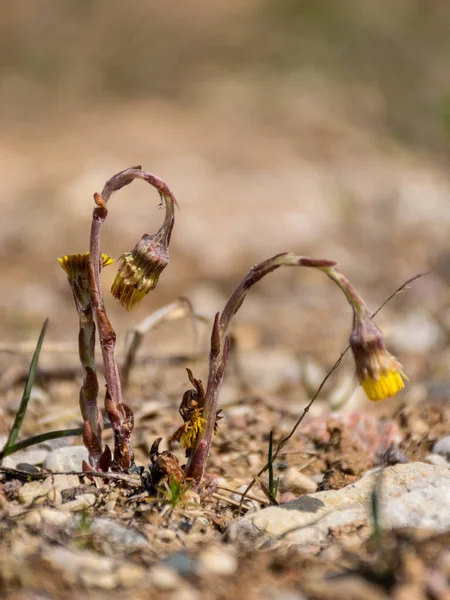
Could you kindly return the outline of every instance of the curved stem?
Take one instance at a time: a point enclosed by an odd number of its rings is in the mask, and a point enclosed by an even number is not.
[[[176,204],[175,198],[164,181],[152,174],[142,170],[140,166],[135,166],[120,172],[113,176],[106,183],[101,194],[95,194],[94,199],[97,205],[93,212],[90,242],[89,269],[89,280],[92,306],[94,310],[102,352],[106,383],[106,391],[105,404],[108,415],[113,426],[115,437],[115,448],[114,452],[115,466],[121,470],[127,470],[134,462],[134,456],[131,444],[131,434],[133,427],[133,414],[130,408],[124,403],[118,363],[115,357],[116,335],[107,316],[104,304],[100,277],[102,268],[100,234],[108,213],[107,206],[112,194],[127,185],[137,178],[142,179],[157,189],[164,203],[166,211],[164,222],[159,231],[169,240],[174,222],[174,208]]]
[[[222,313],[217,313],[212,330],[209,360],[209,373],[203,408],[203,417],[206,421],[206,425],[189,459],[186,469],[186,476],[195,480],[198,484],[203,476],[207,460],[210,452],[215,426],[220,388],[227,362],[229,349],[229,342],[228,331],[233,317],[241,306],[250,288],[268,274],[282,266],[299,266],[322,269],[333,268],[336,262],[326,259],[315,259],[301,256],[290,253],[280,253],[252,267],[233,292],[226,304]]]

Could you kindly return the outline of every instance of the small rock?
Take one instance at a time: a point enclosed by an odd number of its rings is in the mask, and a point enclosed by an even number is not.
[[[167,566],[159,564],[161,565],[156,565],[150,569],[149,576],[150,581],[154,587],[160,591],[171,591],[179,587],[181,583],[181,580],[175,570]]]
[[[437,442],[434,446],[432,450],[433,453],[439,455],[443,456],[447,459],[445,460],[450,460],[450,436],[446,436]]]
[[[185,578],[194,577],[197,573],[197,560],[188,555],[186,552],[177,552],[170,555],[165,559],[164,564],[176,570],[178,574]]]
[[[287,493],[289,492],[297,495],[301,495],[316,492],[317,486],[315,482],[307,476],[300,472],[296,469],[291,467],[286,472],[281,479],[279,488],[281,493]]]
[[[438,454],[431,454],[426,457],[425,456],[424,462],[437,466],[450,468],[450,464],[449,463],[444,456],[442,456]]]
[[[38,511],[42,521],[42,522],[58,527],[64,527],[69,522],[72,517],[68,514],[53,508],[44,507]]]
[[[108,512],[114,512],[114,509],[117,501],[115,500],[111,500],[107,502],[106,502],[104,506],[105,510]]]
[[[129,563],[125,563],[120,566],[117,572],[118,581],[122,586],[126,588],[135,587],[142,583],[145,578],[147,574],[146,569],[138,565],[133,564]]]
[[[118,579],[116,574],[117,568],[115,561],[111,558],[103,556],[89,550],[77,551],[72,550],[59,546],[51,546],[44,552],[44,556],[51,565],[58,570],[63,572],[70,583],[76,583],[79,579],[86,585],[90,587],[100,587],[106,589],[111,589],[118,584]]]
[[[220,547],[210,547],[199,555],[199,572],[206,575],[229,576],[233,575],[237,571],[238,563],[236,556]]]
[[[34,502],[40,504],[48,500],[52,501],[56,504],[61,504],[61,491],[70,488],[75,487],[79,485],[79,480],[77,476],[56,475],[51,477],[47,477],[44,481],[34,481],[24,484],[20,490],[18,496],[19,502],[28,506]]]
[[[40,469],[36,466],[32,464],[24,463],[17,463],[15,468],[21,471],[29,473],[35,473],[40,472]]]
[[[176,532],[170,529],[161,529],[156,532],[154,536],[155,538],[156,539],[166,543],[168,543],[176,539]]]
[[[83,460],[88,461],[88,450],[83,446],[66,446],[54,450],[46,457],[43,463],[43,468],[50,471],[57,472],[82,472],[82,464]]]
[[[61,510],[71,512],[75,512],[83,510],[95,504],[96,498],[95,494],[85,493],[87,494],[80,494],[73,500],[60,505],[58,508]]]
[[[59,491],[65,490],[78,487],[80,484],[79,477],[76,475],[54,475],[46,479],[51,481],[53,487]]]
[[[118,578],[117,573],[106,573],[88,570],[81,570],[79,574],[79,578],[84,585],[88,587],[94,587],[109,590],[115,589],[118,585]]]
[[[100,517],[93,519],[90,525],[90,532],[105,539],[114,547],[123,551],[131,552],[142,549],[148,548],[149,545],[147,539],[138,531],[130,527],[129,528],[114,520],[106,517]]]
[[[22,522],[29,526],[35,528],[39,528],[42,522],[42,518],[40,512],[37,510],[30,510],[25,516]]]
[[[19,502],[27,506],[28,506],[34,502],[39,503],[43,503],[47,498],[49,494],[52,491],[51,478],[48,478],[43,481],[35,481],[29,482],[24,484],[20,490],[18,496]]]

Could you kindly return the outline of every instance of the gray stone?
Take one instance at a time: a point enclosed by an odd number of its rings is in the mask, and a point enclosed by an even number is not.
[[[66,446],[54,450],[46,457],[43,463],[43,468],[50,471],[57,472],[82,472],[82,464],[83,460],[88,461],[88,450],[83,446]]]
[[[381,523],[383,528],[410,527],[418,527],[435,531],[444,531],[450,528],[450,511],[441,508],[450,505],[450,471],[446,468],[420,463],[408,463],[395,465],[373,473],[340,490],[325,491],[305,496],[277,507],[271,507],[247,516],[231,526],[229,532],[230,538],[251,539],[253,544],[261,544],[269,540],[283,540],[305,550],[328,545],[330,529],[351,525],[371,525],[371,496],[375,486],[379,486],[381,499]],[[370,528],[361,528],[361,535],[369,535]]]
[[[90,528],[90,532],[109,541],[110,544],[120,550],[130,552],[147,548],[149,547],[148,540],[138,531],[132,528],[129,528],[114,520],[106,517],[97,517],[91,523]]]
[[[40,472],[40,469],[36,466],[32,464],[26,463],[17,463],[16,465],[16,469],[17,469],[24,472],[31,473],[36,473]]]
[[[198,561],[187,554],[187,553],[183,551],[181,552],[177,552],[168,556],[164,561],[163,564],[172,568],[176,570],[178,574],[185,578],[193,577],[197,574],[198,566]]]
[[[433,453],[439,455],[443,456],[447,459],[445,460],[450,460],[450,436],[447,436],[437,441],[432,450]]]

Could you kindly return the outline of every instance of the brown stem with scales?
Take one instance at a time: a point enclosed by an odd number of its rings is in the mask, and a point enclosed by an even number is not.
[[[324,259],[316,259],[298,256],[290,253],[282,253],[253,266],[231,295],[222,313],[217,313],[212,330],[209,360],[209,371],[208,382],[203,405],[203,417],[206,421],[206,425],[189,459],[186,469],[186,477],[192,479],[198,484],[201,480],[204,474],[206,464],[210,451],[215,428],[219,394],[228,358],[230,342],[228,332],[232,319],[241,306],[250,288],[268,274],[282,266],[298,266],[318,268],[333,268],[335,261]]]
[[[176,200],[164,181],[152,174],[142,170],[139,165],[125,170],[111,177],[106,183],[101,194],[93,194],[96,205],[93,212],[90,241],[89,268],[89,281],[92,306],[94,311],[102,352],[106,384],[105,407],[113,428],[115,442],[113,468],[120,471],[125,471],[134,464],[134,454],[131,443],[131,435],[134,424],[132,409],[124,402],[118,364],[115,355],[116,335],[106,313],[104,304],[100,277],[102,268],[100,235],[102,227],[108,214],[107,205],[113,192],[117,191],[129,184],[135,179],[142,179],[157,189],[159,193],[166,212],[164,222],[159,231],[166,241],[169,242],[174,222],[174,208],[176,204]]]

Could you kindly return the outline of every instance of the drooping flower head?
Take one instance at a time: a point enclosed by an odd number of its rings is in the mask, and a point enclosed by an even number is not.
[[[369,316],[362,316],[355,313],[354,325],[350,340],[350,346],[355,359],[357,375],[366,394],[371,401],[378,401],[395,395],[405,386],[403,381],[406,377],[402,371],[402,365],[386,350],[382,333],[371,320]]]
[[[141,302],[147,293],[156,287],[161,273],[169,262],[169,255],[167,234],[165,230],[161,229],[154,235],[145,234],[130,253],[123,254],[120,258],[121,262],[120,267],[112,286],[111,292],[114,297],[119,300],[123,307],[130,311]]]

